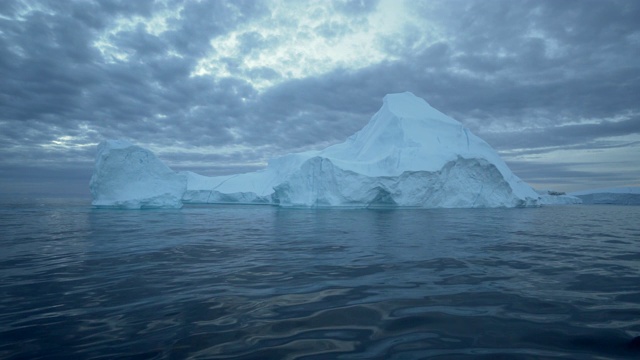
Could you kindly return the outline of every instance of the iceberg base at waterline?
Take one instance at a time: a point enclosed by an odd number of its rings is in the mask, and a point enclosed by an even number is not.
[[[94,206],[124,208],[181,207],[183,203],[210,203],[267,204],[291,207],[411,207],[434,208],[513,207],[537,206],[545,202],[532,188],[516,176],[488,144],[473,134],[460,123],[436,110],[425,101],[408,92],[385,95],[382,107],[364,128],[343,142],[318,151],[290,154],[271,160],[266,168],[255,172],[225,176],[208,177],[190,172],[173,172],[150,151],[121,140],[108,140],[99,145],[95,171],[90,184]]]
[[[582,204],[582,200],[575,196],[569,195],[563,192],[559,192],[550,190],[538,190],[539,197],[539,203],[542,205],[571,205]]]
[[[494,207],[510,207],[535,205],[533,199],[521,199],[514,195],[512,190],[498,169],[492,164],[483,159],[469,159],[459,158],[446,163],[439,171],[406,171],[396,176],[368,176],[342,169],[332,163],[329,158],[313,157],[306,162],[288,179],[274,188],[274,200],[281,205],[309,207],[364,206],[387,206],[443,208]]]

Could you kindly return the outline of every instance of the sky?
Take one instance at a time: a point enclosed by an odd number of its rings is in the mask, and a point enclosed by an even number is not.
[[[292,1],[217,0],[1,0],[0,5],[0,196],[90,196],[88,186],[99,141],[123,138],[153,151],[174,170],[190,170],[207,176],[253,171],[265,167],[268,159],[289,153],[322,148],[342,141],[363,127],[381,106],[384,94],[410,91],[461,123],[493,146],[516,174],[536,188],[572,191],[603,187],[640,185],[640,7],[638,0],[462,0],[424,1],[380,0]]]

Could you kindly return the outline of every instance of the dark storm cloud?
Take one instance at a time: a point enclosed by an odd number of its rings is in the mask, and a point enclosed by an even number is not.
[[[541,128],[499,133],[485,133],[481,136],[497,150],[520,149],[527,149],[531,153],[540,152],[549,147],[558,147],[580,149],[611,147],[611,144],[604,141],[598,142],[600,138],[616,137],[635,134],[640,134],[640,116],[635,116],[618,122],[605,121],[595,124],[578,124]],[[625,145],[636,145],[630,142]]]
[[[103,58],[93,44],[96,35],[86,23],[73,17],[82,11],[68,11],[56,2],[47,11],[30,11],[22,22],[3,20],[3,48],[8,50],[1,70],[4,80],[1,91],[3,105],[2,120],[27,122],[30,130],[42,128],[42,132],[27,139],[35,143],[49,141],[66,134],[84,122],[89,122],[105,135],[121,136],[125,134],[144,142],[153,142],[154,136],[173,130],[180,131],[195,142],[210,140],[210,136],[200,139],[204,130],[188,126],[194,115],[210,117],[215,113],[220,118],[237,114],[237,96],[251,97],[255,91],[243,81],[231,79],[216,82],[201,78],[188,78],[196,60],[186,52],[180,52],[182,57],[168,56],[169,51],[183,51],[184,44],[205,43],[212,36],[235,23],[247,14],[240,15],[235,1],[232,5],[217,2],[187,3],[181,13],[188,17],[180,27],[180,36],[189,36],[179,40],[170,32],[162,37],[151,35],[140,25],[132,31],[123,31],[113,34],[109,39],[122,51],[136,60],[126,62]],[[151,4],[133,6],[118,2],[99,2],[100,9],[107,14],[132,13],[147,17],[151,12]],[[82,7],[87,2],[69,3],[65,5]],[[154,119],[157,114],[163,114],[165,120]],[[250,5],[246,9],[250,14],[256,6]],[[226,140],[217,135],[214,140]],[[201,107],[194,114],[193,107]],[[198,23],[207,24],[198,29]]]
[[[5,0],[7,1],[0,2],[0,14],[6,17],[11,17],[15,16],[16,13],[24,7],[24,5],[20,2],[22,1],[14,0]]]
[[[379,106],[382,96],[387,93],[410,90],[428,100],[433,106],[463,122],[479,134],[493,137],[490,142],[504,149],[518,145],[534,148],[557,145],[583,144],[604,137],[637,133],[638,117],[617,123],[606,121],[601,124],[559,127],[564,124],[589,119],[597,121],[640,112],[638,105],[640,90],[640,67],[634,59],[640,58],[640,27],[634,19],[640,18],[640,2],[589,2],[587,6],[578,2],[535,1],[526,6],[513,1],[473,2],[461,1],[438,8],[435,13],[425,14],[429,19],[445,22],[453,37],[449,42],[440,42],[418,51],[407,52],[407,44],[415,44],[415,34],[396,40],[404,53],[400,61],[383,63],[354,72],[338,70],[321,77],[292,81],[270,90],[261,98],[272,111],[266,111],[293,122],[298,112],[305,109],[309,123],[321,121],[323,116],[332,111],[344,109],[357,117],[358,126],[319,130],[328,138],[336,139],[348,134],[338,132],[358,129]],[[534,125],[551,127],[514,137],[516,132],[493,134],[484,130],[495,125],[517,128]],[[295,127],[291,126],[288,131],[290,138],[297,139]],[[543,37],[531,36],[538,33]]]
[[[176,25],[176,29],[168,31],[163,35],[179,54],[190,56],[203,56],[209,52],[209,41],[217,35],[222,34],[244,22],[249,21],[256,17],[264,16],[267,12],[266,3],[261,1],[242,0],[238,1],[210,1],[197,2],[191,1],[184,3],[184,7],[180,12],[181,19],[178,24],[170,24]]]
[[[270,145],[274,155],[323,147],[342,141],[364,126],[381,105],[385,91],[376,92],[361,82],[368,80],[364,72],[352,72],[345,70],[337,70],[320,77],[310,77],[289,81],[273,87],[262,94],[249,104],[249,113],[242,119],[245,126],[240,129],[244,145]]]
[[[605,179],[610,175],[594,171],[572,170],[571,167],[579,167],[583,164],[575,163],[569,163],[557,164],[549,163],[533,164],[530,162],[518,162],[510,161],[508,164],[510,168],[521,176],[532,180],[531,181],[540,184],[555,184],[559,182],[570,182],[577,183],[583,178],[596,179],[598,178]]]
[[[455,3],[439,11],[437,16],[447,22],[452,40],[446,45],[450,48],[445,54],[450,69],[437,72],[445,77],[434,90],[427,81],[423,91],[437,94],[434,100],[440,103],[443,110],[462,114],[479,109],[480,119],[486,122],[492,117],[515,122],[526,122],[532,109],[557,117],[607,117],[617,112],[636,111],[640,82],[637,75],[639,67],[633,59],[640,56],[639,27],[636,19],[640,16],[640,2],[574,1],[535,1],[525,4],[508,1],[488,2],[457,2],[466,5],[466,12],[455,11]],[[429,64],[431,54],[426,53],[415,62],[419,69],[423,64]],[[452,70],[466,70],[469,76],[457,74]],[[442,64],[441,55],[435,62]],[[443,80],[448,86],[439,86]]]
[[[389,60],[360,69],[339,68],[322,75],[286,81],[260,92],[244,79],[218,76],[190,77],[200,58],[215,52],[209,42],[255,20],[271,18],[267,2],[258,1],[48,1],[35,2],[7,0],[0,2],[0,148],[6,172],[18,173],[18,163],[29,163],[28,176],[36,164],[65,166],[92,163],[92,149],[80,145],[108,138],[126,138],[144,146],[197,148],[203,146],[243,145],[250,150],[226,155],[163,154],[165,160],[181,169],[187,163],[207,163],[203,168],[230,171],[242,163],[252,164],[286,152],[316,148],[338,142],[360,129],[380,106],[385,93],[411,91],[445,113],[463,122],[492,145],[506,152],[518,148],[529,153],[541,153],[554,146],[578,148],[625,146],[607,142],[602,138],[639,133],[640,53],[640,1],[450,1],[420,5],[410,2],[411,11],[440,29],[444,37],[434,44],[422,45],[422,32],[408,23],[403,35],[385,39],[379,45],[398,60]],[[277,45],[283,39],[255,31],[239,35],[238,55],[220,60],[227,69],[240,69],[243,56]],[[117,28],[119,19],[150,18],[163,12],[177,12],[180,16],[168,18],[168,31],[153,33],[142,22],[132,28]],[[366,15],[376,9],[377,1],[346,1],[333,3],[334,10],[352,17],[354,23],[366,22]],[[349,25],[326,20],[313,30],[317,36],[338,37],[352,30]],[[266,66],[239,71],[250,79],[277,80],[284,75]],[[66,136],[67,147],[50,145]],[[112,44],[102,52],[97,45],[102,41]]]
[[[507,161],[509,168],[537,189],[542,190],[575,191],[597,188],[623,186],[630,184],[637,183],[638,178],[632,174],[626,173],[614,173],[606,171],[585,169],[585,163],[562,163],[519,161]],[[605,168],[610,167],[611,163],[591,163],[590,165],[594,167]]]
[[[97,142],[104,138],[128,138],[144,144],[174,144],[182,141],[192,146],[230,143],[233,139],[226,128],[243,112],[239,97],[251,98],[256,91],[242,80],[228,79],[214,80],[189,76],[199,56],[210,51],[209,40],[255,15],[259,16],[263,8],[260,2],[230,2],[208,1],[164,4],[151,1],[53,1],[33,3],[11,1],[2,2],[0,24],[0,79],[0,136],[3,167],[7,166],[3,176],[9,178],[7,171],[29,177],[44,166],[68,167],[92,160],[94,149],[75,151],[73,140],[68,140],[65,147],[48,145],[60,138],[79,137],[84,142]],[[175,28],[158,36],[148,33],[142,24],[131,30],[118,31],[113,26],[120,16],[148,18],[158,11],[170,10],[181,4],[179,23],[170,24]],[[95,44],[104,35],[119,51],[129,56],[131,61],[122,61],[107,54],[103,56]]]
[[[261,169],[264,165],[254,163],[256,159],[262,159],[258,149],[253,149],[237,154],[186,154],[182,152],[164,153],[158,155],[162,160],[174,164],[186,164],[171,166],[176,171],[191,171],[199,174],[208,176],[229,175],[254,171]]]

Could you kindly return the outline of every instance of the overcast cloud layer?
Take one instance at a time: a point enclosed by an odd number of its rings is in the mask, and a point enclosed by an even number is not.
[[[0,4],[0,194],[87,194],[97,143],[105,138],[122,138],[151,149],[176,170],[188,169],[207,175],[226,174],[260,169],[269,158],[291,152],[320,148],[342,141],[364,126],[381,105],[385,93],[410,91],[459,121],[496,148],[517,174],[536,187],[567,190],[640,184],[640,21],[640,1],[571,0],[411,1],[249,1],[3,0]]]

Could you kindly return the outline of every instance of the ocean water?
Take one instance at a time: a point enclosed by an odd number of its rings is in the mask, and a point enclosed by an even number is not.
[[[640,335],[640,206],[565,206],[524,209],[370,210],[318,210],[284,209],[268,206],[189,206],[179,210],[120,211],[91,208],[87,201],[41,201],[35,202],[6,202],[0,206],[0,359],[94,359],[117,358],[150,359],[446,359],[484,358],[527,359],[599,359],[640,358],[640,350],[631,340]]]

